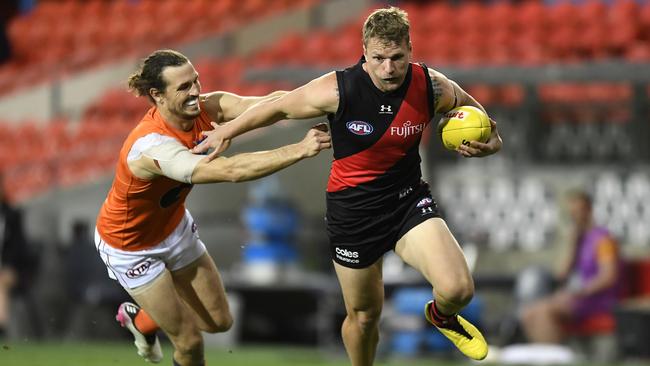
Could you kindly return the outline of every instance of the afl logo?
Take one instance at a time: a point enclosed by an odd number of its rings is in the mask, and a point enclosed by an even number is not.
[[[419,208],[428,205],[429,205],[434,201],[430,198],[424,198],[418,202],[417,207]]]
[[[126,272],[126,276],[129,278],[135,278],[139,277],[143,275],[147,272],[151,265],[151,262],[147,260],[147,261],[142,262],[137,264]]]
[[[373,127],[369,123],[362,121],[350,121],[346,123],[346,125],[347,129],[351,132],[357,135],[368,135],[372,133],[373,131]]]

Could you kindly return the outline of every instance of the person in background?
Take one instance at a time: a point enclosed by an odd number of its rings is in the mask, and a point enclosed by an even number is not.
[[[31,267],[30,262],[31,257],[27,243],[22,221],[22,212],[10,203],[5,193],[4,177],[0,173],[0,338],[6,337],[6,329],[8,325],[10,312],[10,302],[12,291],[24,280],[22,277],[25,271],[30,271]]]
[[[566,338],[568,329],[573,325],[577,325],[592,316],[605,313],[611,313],[619,297],[620,257],[618,244],[607,229],[594,223],[591,197],[585,191],[576,190],[569,193],[567,203],[573,229],[571,239],[568,245],[568,254],[557,277],[560,288],[550,295],[524,306],[521,311],[521,323],[525,334],[529,341],[539,343],[560,343]]]
[[[11,18],[17,14],[19,9],[18,1],[12,1],[7,0],[0,2],[0,64],[1,64],[11,59],[12,53],[11,43],[8,34],[8,26]]]

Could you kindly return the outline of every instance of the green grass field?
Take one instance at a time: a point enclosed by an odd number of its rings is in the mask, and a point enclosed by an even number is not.
[[[134,346],[127,343],[108,343],[104,344],[92,343],[37,343],[25,342],[4,345],[0,351],[0,366],[55,366],[90,365],[94,366],[149,365],[136,355]],[[238,347],[230,349],[206,349],[206,356],[207,364],[211,366],[219,365],[230,366],[252,366],[261,365],[266,366],[297,365],[342,366],[348,364],[343,354],[328,355],[314,349],[305,348],[279,347],[268,347]],[[377,366],[422,366],[427,365],[446,366],[451,364],[423,360],[417,361],[382,363]],[[165,360],[160,364],[165,365],[171,365],[171,350],[170,346],[164,346]]]
[[[137,356],[134,347],[128,343],[55,343],[11,342],[2,345],[0,349],[0,366],[7,366],[143,366],[150,365]],[[228,349],[206,349],[207,366],[300,366],[304,365],[331,366],[340,366],[349,365],[344,354],[338,353],[331,355],[315,349],[280,346],[252,347],[247,346]],[[400,359],[376,363],[376,366],[455,366],[476,364],[468,361],[462,362],[443,361],[435,359],[423,359],[413,360]],[[171,347],[164,345],[165,359],[160,365],[171,365]],[[627,364],[631,366],[642,364]]]
[[[123,366],[152,365],[145,362],[136,354],[134,346],[128,343],[53,343],[13,342],[3,345],[0,349],[0,365],[5,366]],[[212,366],[278,366],[297,365],[340,366],[349,365],[344,354],[327,355],[320,351],[308,348],[295,348],[283,346],[279,347],[267,346],[269,347],[237,347],[230,349],[206,349],[206,355],[207,365]],[[429,360],[417,361],[380,363],[376,366],[438,366],[457,365],[447,363],[433,362]],[[167,344],[164,348],[165,359],[160,365],[171,365],[171,349]]]

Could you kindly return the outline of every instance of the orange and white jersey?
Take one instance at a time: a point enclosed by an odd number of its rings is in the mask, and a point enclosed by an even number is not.
[[[201,132],[212,129],[210,118],[204,110],[196,119],[193,128],[189,131],[178,130],[168,125],[163,119],[156,107],[152,107],[128,136],[122,147],[116,167],[115,177],[108,195],[99,212],[97,220],[97,230],[104,242],[115,248],[130,251],[136,251],[153,247],[170,235],[181,221],[185,213],[185,200],[193,185],[161,176],[149,181],[138,178],[131,172],[127,161],[139,156],[139,151],[147,147],[142,144],[153,144],[171,138],[175,139],[188,148],[192,148],[201,138]]]

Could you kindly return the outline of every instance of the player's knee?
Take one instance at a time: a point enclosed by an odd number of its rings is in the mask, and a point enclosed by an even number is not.
[[[468,304],[472,299],[474,295],[474,287],[472,279],[466,280],[458,280],[449,282],[436,287],[436,291],[437,295],[446,301],[455,305],[462,307]]]
[[[369,332],[374,329],[378,326],[381,314],[381,309],[379,308],[377,309],[368,310],[362,311],[356,311],[352,314],[348,314],[353,322],[354,321],[362,332]]]
[[[214,318],[212,324],[210,324],[208,328],[203,330],[206,332],[211,333],[221,333],[230,330],[233,324],[233,319],[230,313],[225,314],[221,314],[217,317]]]
[[[176,352],[180,353],[183,357],[199,361],[200,362],[203,358],[203,341],[200,332],[185,336],[176,340],[174,344]]]

